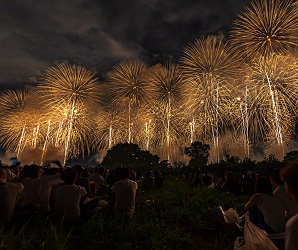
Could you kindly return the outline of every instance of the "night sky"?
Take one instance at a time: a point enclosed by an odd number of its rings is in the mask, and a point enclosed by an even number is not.
[[[96,70],[100,77],[104,77],[105,73],[122,60],[129,59],[140,59],[151,64],[171,59],[175,60],[180,56],[184,47],[195,39],[210,34],[223,34],[227,37],[232,27],[232,22],[250,1],[244,0],[128,0],[123,1],[109,0],[96,1],[80,0],[0,0],[0,89],[11,88],[24,88],[29,85],[34,85],[43,71],[48,67],[53,66],[56,61],[68,60]]]

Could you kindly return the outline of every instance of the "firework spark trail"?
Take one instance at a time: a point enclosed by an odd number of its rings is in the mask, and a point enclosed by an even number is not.
[[[192,120],[189,124],[190,128],[190,143],[193,143],[194,142],[194,138],[195,126],[195,118],[193,115]]]
[[[126,142],[131,143],[132,130],[131,115],[131,100],[129,100],[128,103],[128,141]]]
[[[36,128],[34,130],[35,133],[33,135],[33,148],[36,148],[37,144],[37,141],[39,133],[40,128],[40,124],[38,121],[38,124]]]
[[[65,144],[64,162],[64,166],[68,157],[69,144],[70,142],[72,132],[73,128],[74,118],[75,105],[75,101],[73,100],[72,104],[70,117],[69,124],[68,132]]]
[[[63,128],[64,118],[63,118],[61,122],[58,123],[58,128],[56,133],[55,144],[53,144],[57,147],[59,144],[59,142],[61,134]]]
[[[216,153],[217,151],[216,159],[218,163],[219,161],[219,153],[218,149],[219,145],[219,83],[217,80],[216,93],[216,150],[217,148]]]
[[[147,121],[146,120],[145,125],[146,141],[146,150],[149,150],[150,142],[150,138],[151,140],[150,135],[150,130],[151,120]]]
[[[247,108],[246,100],[245,98],[245,103],[240,102],[239,104],[239,108],[241,113],[242,124],[241,131],[243,135],[244,139],[243,144],[244,142],[244,148],[245,156],[248,157],[249,157],[249,144],[248,129],[248,125]],[[241,98],[239,97],[236,99],[239,101],[241,101]],[[243,109],[243,105],[244,107],[244,112]]]
[[[246,127],[245,134],[246,144],[247,154],[246,154],[248,158],[250,155],[250,148],[249,131],[249,127],[248,110],[248,89],[246,83],[245,85],[245,105],[244,103],[245,109],[245,121]]]
[[[275,128],[276,138],[279,145],[279,146],[283,148],[283,140],[282,131],[280,125],[279,118],[276,106],[276,104],[273,91],[272,88],[271,81],[269,77],[267,72],[265,72],[268,84],[270,91],[271,98],[272,102],[272,106],[274,114],[275,120]],[[284,154],[283,151],[282,154]]]
[[[109,147],[108,145],[109,149],[112,147],[113,135],[113,127],[114,126],[110,125],[109,130]]]
[[[48,122],[48,126],[46,135],[43,147],[41,159],[40,165],[42,165],[44,161],[44,158],[46,150],[47,145],[49,140],[50,130],[51,121],[49,120]]]
[[[24,125],[21,135],[17,149],[16,154],[18,159],[21,150],[23,139],[24,141],[25,131],[26,125]]]

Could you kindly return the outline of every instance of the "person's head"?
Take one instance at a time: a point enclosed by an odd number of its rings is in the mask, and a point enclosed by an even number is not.
[[[119,172],[119,177],[122,181],[123,180],[129,179],[130,173],[130,169],[128,168],[121,168]]]
[[[120,178],[120,172],[122,168],[121,165],[120,167],[116,167],[114,170],[114,178],[116,179]]]
[[[101,166],[101,167],[98,168],[97,171],[99,175],[104,176],[105,170],[105,168]]]
[[[89,177],[90,175],[89,169],[85,167],[86,168],[83,168],[81,175],[83,177]]]
[[[70,185],[74,184],[77,177],[77,176],[76,172],[74,168],[67,168],[61,175],[61,179],[66,185]]]
[[[256,193],[258,193],[272,194],[272,187],[270,182],[269,179],[263,176],[259,176],[261,177],[258,177],[255,183],[255,188],[254,186]]]
[[[81,165],[77,165],[73,166],[73,168],[78,177],[80,177],[82,173],[83,169]]]
[[[296,161],[290,163],[282,169],[280,175],[283,182],[284,180],[286,187],[287,191],[292,198],[296,201],[298,200],[298,162]]]
[[[274,168],[271,173],[270,178],[273,184],[277,186],[282,185],[284,184],[280,177],[280,172],[282,171],[278,168]]]
[[[43,172],[43,170],[41,166],[34,164],[32,164],[28,166],[28,173],[30,178],[37,178],[41,176]]]

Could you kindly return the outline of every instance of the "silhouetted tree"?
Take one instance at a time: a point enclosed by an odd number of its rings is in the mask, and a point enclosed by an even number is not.
[[[131,167],[135,167],[147,165],[149,166],[151,165],[158,164],[159,160],[159,158],[157,155],[153,155],[148,151],[141,150],[139,146],[135,144],[131,143],[120,143],[110,148],[112,149],[109,149],[106,155],[103,160],[102,164],[105,166],[111,166],[116,167],[121,165],[124,166]]]
[[[286,163],[292,161],[298,161],[298,151],[296,150],[292,151],[291,151],[285,154],[287,155],[284,156],[284,160],[282,160]]]
[[[210,146],[201,142],[195,141],[197,142],[193,142],[190,147],[185,147],[184,153],[191,158],[189,165],[193,166],[197,165],[198,166],[202,166],[207,165],[209,156],[210,156],[209,149],[210,151]]]

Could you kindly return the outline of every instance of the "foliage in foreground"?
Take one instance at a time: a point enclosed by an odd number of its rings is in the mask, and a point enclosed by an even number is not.
[[[119,216],[111,220],[106,219],[102,213],[98,213],[86,222],[74,227],[58,224],[53,224],[49,218],[43,219],[31,224],[20,226],[18,225],[2,233],[0,237],[0,249],[188,249],[230,249],[236,236],[237,230],[232,229],[224,224],[222,217],[218,209],[219,204],[225,208],[237,206],[242,207],[247,198],[242,196],[234,196],[222,194],[218,191],[205,188],[193,188],[187,183],[181,180],[166,180],[165,185],[163,190],[153,190],[145,194],[142,189],[138,189],[136,213],[127,226]]]

